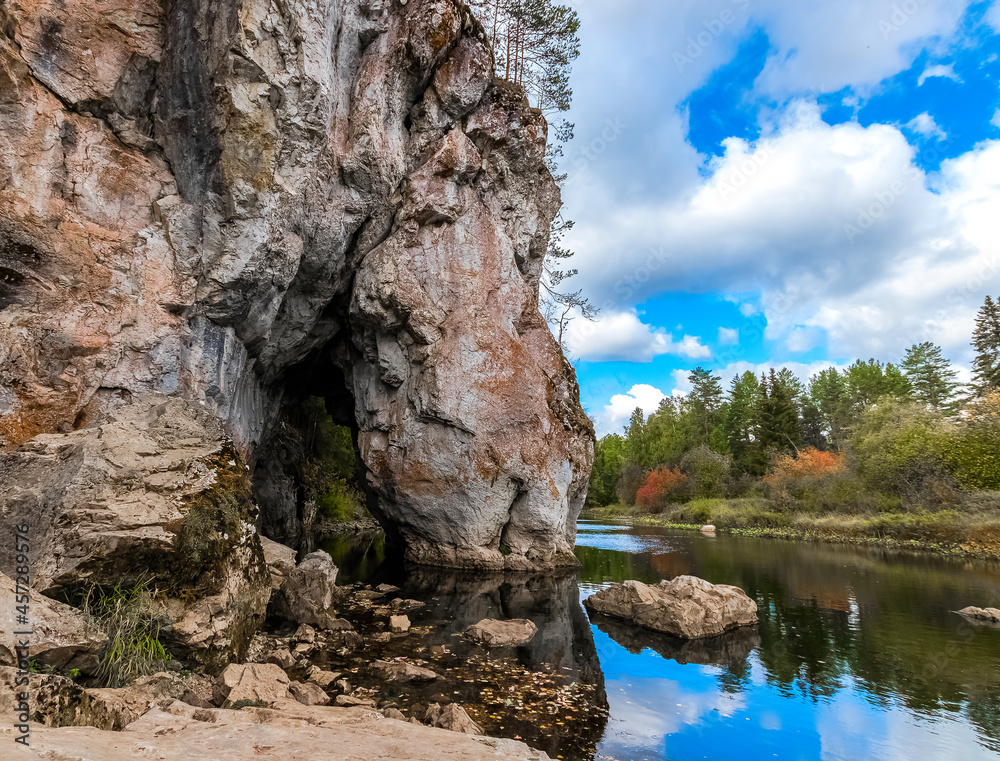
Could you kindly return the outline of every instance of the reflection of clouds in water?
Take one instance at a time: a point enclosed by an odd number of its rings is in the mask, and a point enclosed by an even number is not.
[[[746,709],[746,700],[743,694],[732,695],[714,689],[706,692],[695,692],[672,680],[628,677],[621,679],[607,681],[606,685],[612,718],[601,747],[628,744],[630,754],[636,745],[660,748],[668,735],[674,734],[687,727],[699,725],[714,712],[716,717],[728,718]]]
[[[602,526],[602,531],[596,532],[578,531],[576,542],[578,546],[593,547],[591,548],[637,554],[652,553],[668,553],[684,551],[683,549],[668,541],[668,537],[656,535],[636,535],[623,532],[609,531],[607,526]]]
[[[848,693],[842,693],[829,704],[821,706],[817,710],[816,727],[821,737],[822,761],[954,761],[959,758],[963,761],[996,761],[998,755],[978,744],[976,732],[969,726],[942,715],[931,718],[896,705],[881,713],[875,713],[862,701]]]

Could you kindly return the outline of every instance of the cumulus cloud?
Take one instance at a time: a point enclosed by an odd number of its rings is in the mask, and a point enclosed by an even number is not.
[[[678,340],[664,329],[643,323],[635,311],[603,313],[597,321],[590,321],[578,318],[570,323],[565,341],[569,355],[575,359],[591,361],[618,361],[649,362],[657,356],[669,354],[691,358],[711,358],[711,350],[702,344],[699,337],[687,335]]]
[[[577,252],[578,280],[593,301],[610,313],[624,314],[629,306],[670,290],[758,293],[768,324],[768,339],[789,341],[801,351],[825,335],[834,356],[881,356],[918,340],[933,340],[957,351],[968,343],[972,315],[987,291],[988,278],[999,274],[995,242],[1000,232],[1000,141],[987,141],[959,159],[943,162],[940,173],[928,176],[914,164],[914,150],[897,126],[824,123],[816,103],[801,101],[779,115],[755,144],[735,138],[725,140],[725,151],[683,197],[649,198],[623,203],[605,197],[603,214],[580,216],[570,242]]]
[[[594,421],[598,436],[602,437],[611,433],[621,433],[636,408],[642,409],[647,418],[651,413],[656,411],[660,403],[666,396],[661,390],[653,386],[645,384],[636,384],[625,394],[617,394],[613,396],[603,410],[595,416]]]
[[[923,112],[908,122],[905,126],[913,131],[918,133],[927,138],[934,137],[940,140],[946,139],[947,135],[936,122],[932,116],[927,112]]]
[[[939,65],[927,66],[918,79],[918,86],[922,86],[929,78],[946,78],[957,82],[962,80],[954,70],[952,65]]]
[[[739,330],[730,328],[720,327],[718,330],[718,343],[724,346],[739,344]]]

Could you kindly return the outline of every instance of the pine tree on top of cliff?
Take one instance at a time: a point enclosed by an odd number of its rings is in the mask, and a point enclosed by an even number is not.
[[[489,34],[495,53],[498,76],[524,87],[533,105],[548,115],[569,110],[572,94],[569,84],[569,75],[572,62],[579,54],[579,17],[570,7],[547,0],[471,0],[470,5],[478,11],[478,16]],[[565,141],[568,137],[556,134],[559,141]]]
[[[984,304],[977,314],[972,344],[976,354],[973,364],[973,388],[976,396],[984,396],[993,390],[1000,388],[1000,305],[987,295]]]
[[[494,49],[497,76],[523,87],[532,105],[540,109],[549,120],[554,139],[548,147],[547,163],[557,182],[562,183],[566,175],[559,172],[557,161],[562,155],[562,144],[573,138],[573,125],[555,115],[569,110],[572,98],[569,77],[572,63],[580,54],[579,17],[570,7],[548,0],[468,0],[486,30]],[[578,273],[575,268],[563,268],[573,252],[561,244],[564,236],[574,225],[560,214],[553,222],[544,268],[541,299],[543,313],[561,345],[565,346],[567,326],[575,317],[595,320],[599,309],[589,303],[580,290],[566,291],[560,285]]]

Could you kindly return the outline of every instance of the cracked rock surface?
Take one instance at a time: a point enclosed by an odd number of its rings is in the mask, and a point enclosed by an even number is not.
[[[230,441],[253,473],[265,526],[295,526],[292,482],[267,490],[281,410],[312,394],[356,434],[371,510],[417,562],[460,567],[525,568],[572,564],[576,515],[582,506],[593,455],[593,430],[580,405],[575,375],[538,311],[538,289],[550,224],[560,205],[558,189],[544,163],[548,125],[513,86],[491,79],[492,55],[481,27],[457,0],[179,0],[163,3],[146,0],[8,0],[0,11],[0,448],[24,466],[20,446],[52,460],[79,449],[79,432],[98,429],[142,399],[165,398],[192,404],[218,423],[218,444]],[[101,534],[117,547],[154,544],[183,510],[171,496],[188,488],[169,469],[137,474],[144,494]],[[59,497],[63,512],[86,509],[78,472],[55,468],[49,490],[71,485],[76,504]],[[80,558],[47,558],[47,578],[71,582]],[[95,464],[103,482],[117,478],[118,464]],[[9,498],[0,495],[0,523],[15,520]],[[7,492],[15,467],[0,461],[0,486]]]

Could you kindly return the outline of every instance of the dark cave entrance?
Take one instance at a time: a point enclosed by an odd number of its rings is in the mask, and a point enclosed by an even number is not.
[[[297,550],[300,558],[315,549],[317,529],[328,523],[350,523],[378,518],[375,500],[367,487],[366,470],[357,446],[358,427],[355,418],[354,399],[340,369],[331,359],[331,349],[329,345],[283,373],[280,410],[257,449],[253,480],[254,493],[261,511],[260,528],[263,535]]]

